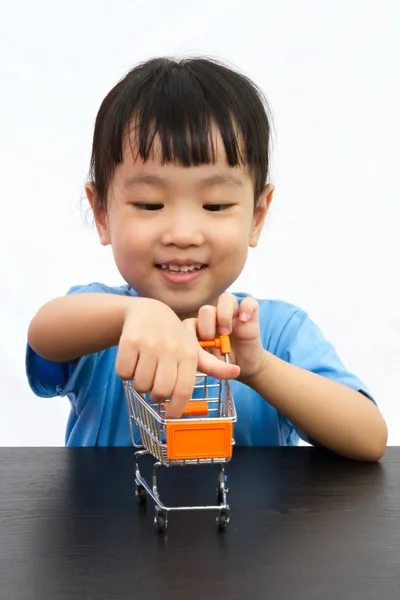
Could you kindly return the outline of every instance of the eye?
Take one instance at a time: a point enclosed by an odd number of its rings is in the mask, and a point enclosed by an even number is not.
[[[220,203],[222,204],[207,204],[203,206],[204,209],[213,212],[219,212],[228,210],[233,208],[235,206],[232,204],[224,204]]]
[[[140,210],[149,211],[155,211],[159,210],[163,208],[163,204],[149,203],[135,203],[132,205],[136,208]]]

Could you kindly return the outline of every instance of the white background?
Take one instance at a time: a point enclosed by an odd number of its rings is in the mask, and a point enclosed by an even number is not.
[[[63,445],[68,402],[60,398],[45,400],[34,397],[27,384],[24,365],[26,330],[34,313],[47,299],[64,294],[71,285],[99,281],[112,285],[121,283],[108,250],[100,246],[92,226],[86,223],[83,187],[88,169],[94,121],[99,105],[110,88],[138,61],[158,55],[208,55],[227,60],[248,74],[264,89],[273,110],[275,127],[273,178],[277,191],[261,245],[251,253],[247,269],[234,289],[294,303],[306,310],[335,345],[346,366],[364,379],[388,420],[390,444],[400,444],[400,398],[399,237],[400,217],[399,176],[400,142],[399,108],[400,4],[397,0],[337,0],[272,0],[134,1],[70,0],[66,2],[16,0],[3,8],[0,26],[1,87],[0,102],[1,235],[0,356],[0,445]]]

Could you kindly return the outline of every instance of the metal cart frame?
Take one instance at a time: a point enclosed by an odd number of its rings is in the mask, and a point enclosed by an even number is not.
[[[160,404],[152,402],[134,389],[134,381],[124,381],[124,387],[128,412],[132,444],[137,450],[134,454],[136,494],[139,504],[145,504],[148,495],[153,499],[155,506],[154,525],[159,532],[164,531],[168,523],[168,513],[174,511],[214,510],[219,512],[216,521],[219,529],[224,530],[228,524],[230,508],[227,501],[228,488],[226,486],[225,464],[231,459],[234,442],[233,427],[237,419],[235,406],[229,381],[215,380],[202,373],[198,373],[198,380],[194,387],[193,397],[189,401],[181,419],[167,419],[165,415],[166,403]],[[220,464],[216,504],[203,506],[167,506],[162,502],[157,485],[157,473],[160,466],[204,465],[205,464]],[[229,363],[230,342],[228,336],[221,336],[211,342],[200,342],[203,347],[217,347]],[[151,486],[140,473],[139,463],[141,457],[150,454],[155,458],[152,473]],[[135,443],[134,424],[139,429],[141,444]]]

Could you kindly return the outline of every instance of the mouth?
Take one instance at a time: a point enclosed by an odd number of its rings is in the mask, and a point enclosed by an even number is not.
[[[181,264],[169,262],[170,263],[164,263],[156,264],[156,268],[160,270],[165,272],[178,273],[191,273],[199,271],[205,269],[208,265],[201,263],[189,263]]]
[[[193,283],[199,279],[208,265],[203,263],[198,263],[194,261],[173,261],[166,263],[160,263],[155,265],[164,281],[175,287],[178,286],[182,287]]]

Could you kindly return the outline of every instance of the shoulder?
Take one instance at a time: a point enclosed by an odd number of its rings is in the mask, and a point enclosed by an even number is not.
[[[75,285],[70,288],[67,293],[68,295],[72,294],[87,293],[106,293],[120,295],[133,296],[137,296],[137,292],[131,288],[128,284],[126,284],[119,286],[109,286],[103,283],[99,282],[91,282],[93,283],[85,284]]]

